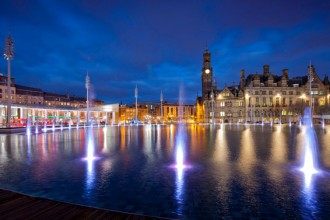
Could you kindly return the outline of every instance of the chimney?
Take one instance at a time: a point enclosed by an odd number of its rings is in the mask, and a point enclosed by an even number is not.
[[[245,78],[245,69],[242,69],[241,72],[241,78]]]
[[[308,75],[310,72],[315,73],[315,70],[314,65],[309,65],[308,68]]]
[[[263,74],[269,74],[270,73],[269,70],[269,65],[264,65],[263,68]]]
[[[288,79],[288,69],[283,69],[282,72],[282,76]]]

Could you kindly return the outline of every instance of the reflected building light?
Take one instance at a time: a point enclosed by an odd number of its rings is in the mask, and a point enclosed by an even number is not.
[[[143,128],[144,139],[145,143],[145,147],[144,149],[147,155],[154,155],[152,154],[151,153],[152,143],[151,130],[152,128],[150,124],[146,125],[144,125]],[[148,158],[149,160],[149,157]]]
[[[255,139],[252,134],[251,128],[247,128],[249,129],[244,130],[241,137],[241,146],[239,161],[240,167],[243,173],[250,173],[254,162],[256,161],[257,156],[255,150],[255,145],[254,141]]]
[[[106,136],[107,132],[107,127],[103,127],[103,149],[105,150],[107,147],[107,134]]]
[[[159,124],[157,126],[157,131],[156,129],[157,135],[157,140],[156,144],[158,151],[161,147],[161,128]]]
[[[1,138],[1,149],[0,154],[1,152],[1,157],[2,161],[4,159],[6,160],[8,156],[8,153],[6,148],[5,147],[5,139],[4,141],[5,137],[3,135]]]

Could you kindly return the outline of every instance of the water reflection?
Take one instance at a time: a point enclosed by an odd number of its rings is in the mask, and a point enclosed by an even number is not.
[[[147,215],[186,219],[255,218],[294,218],[325,219],[330,213],[326,206],[330,201],[330,175],[316,175],[310,184],[305,184],[303,174],[296,169],[301,163],[305,134],[304,127],[283,125],[279,126],[240,126],[223,124],[212,127],[207,125],[166,126],[119,126],[89,129],[83,128],[43,133],[35,135],[0,135],[0,187],[59,200],[128,212],[142,212]],[[330,150],[329,133],[322,131],[322,126],[315,126],[319,142],[321,168],[329,173],[330,167]]]
[[[175,196],[177,203],[178,207],[177,208],[177,214],[182,215],[183,208],[185,200],[184,197],[184,170],[186,167],[185,163],[186,143],[186,130],[184,125],[179,125],[176,136],[175,156],[176,182],[176,187]]]
[[[285,161],[286,151],[288,147],[287,148],[287,143],[285,135],[282,132],[282,127],[277,127],[279,128],[272,132],[271,141],[271,145],[272,153],[271,151],[272,160],[279,163],[283,163]],[[291,131],[290,129],[289,131]]]
[[[214,157],[216,161],[223,162],[227,161],[228,155],[228,150],[226,134],[226,129],[217,129],[216,134],[215,148]]]
[[[87,163],[86,176],[86,180],[85,182],[86,184],[84,196],[86,198],[90,198],[92,197],[92,193],[94,189],[95,175],[94,165],[96,157],[94,152],[95,150],[94,142],[94,138],[93,129],[90,127],[88,127],[87,130],[86,141],[87,145],[86,146],[87,154],[85,158],[84,159]]]
[[[239,165],[243,173],[250,174],[251,172],[252,167],[256,160],[255,147],[254,141],[255,139],[252,135],[251,127],[249,127],[242,132],[241,143],[241,149],[239,161]]]

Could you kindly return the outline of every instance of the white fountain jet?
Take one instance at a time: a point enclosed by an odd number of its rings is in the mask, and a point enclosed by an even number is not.
[[[26,134],[29,135],[31,134],[31,127],[29,118],[27,118],[26,127]]]
[[[306,108],[304,118],[304,124],[306,124],[306,128],[304,138],[305,136],[304,151],[303,162],[303,166],[300,170],[305,174],[305,185],[308,189],[310,187],[312,179],[312,176],[317,173],[318,173],[318,169],[317,150],[317,140],[316,135],[314,129],[311,125],[312,125],[312,119],[311,110],[310,108]]]
[[[39,125],[38,120],[36,120],[35,131],[35,132],[37,135],[39,131],[38,130],[38,123]]]

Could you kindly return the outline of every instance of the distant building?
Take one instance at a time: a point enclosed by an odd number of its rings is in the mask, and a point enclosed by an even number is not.
[[[183,122],[184,123],[190,123],[195,122],[196,118],[196,110],[195,105],[185,104],[175,103],[173,104],[165,102],[163,105],[163,118],[164,122],[170,123],[174,122],[175,123]],[[157,115],[161,116],[160,115],[160,110]]]
[[[54,119],[66,119],[70,118],[76,121],[82,121],[86,120],[86,110],[87,105],[86,98],[60,94],[46,92],[38,88],[15,84],[14,78],[11,78],[11,95],[12,93],[11,101],[12,105],[11,110],[11,118],[13,125],[18,124],[23,124],[17,121],[31,117],[33,122],[37,120],[46,120],[45,118],[50,121]],[[106,108],[103,101],[95,99],[90,101],[91,113],[91,118],[95,121],[105,121],[113,123],[117,121],[116,113],[112,114],[108,113],[118,111],[115,107],[115,105],[108,105]],[[0,75],[0,126],[6,125],[6,103],[8,98],[7,93],[7,76]]]
[[[15,84],[16,90],[16,103],[20,104],[31,105],[43,105],[44,103],[44,97],[43,92],[42,90],[38,88],[34,88],[20,85]]]
[[[119,122],[122,123],[130,123],[136,120],[136,109],[135,105],[129,106],[124,105],[120,105],[119,108]],[[138,105],[137,110],[137,120],[141,122],[145,122],[147,118],[148,112],[148,108],[144,106]]]
[[[7,102],[8,97],[7,92],[7,79],[8,77],[0,73],[0,100],[2,103]],[[11,78],[11,84],[10,88],[11,92],[11,102],[16,102],[16,91],[14,78]]]
[[[251,73],[245,77],[245,69],[241,70],[239,85],[226,86],[222,89],[217,89],[217,84],[213,74],[213,70],[211,64],[211,53],[206,49],[203,55],[202,82],[202,96],[197,98],[196,103],[196,113],[198,122],[264,122],[297,122],[303,114],[304,109],[312,102],[313,115],[318,115],[329,114],[330,94],[329,86],[330,84],[327,75],[322,81],[318,76],[313,65],[309,66],[305,76],[289,78],[288,70],[284,69],[281,75],[272,74],[268,65],[264,65],[262,73]],[[311,73],[312,79],[307,76]],[[310,92],[310,79],[311,81],[311,93]]]

